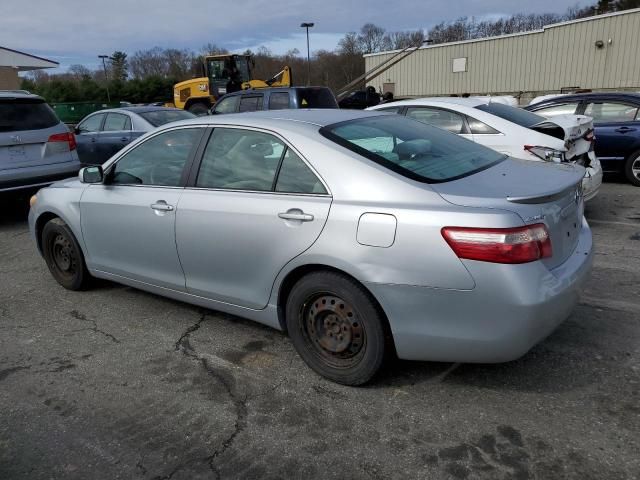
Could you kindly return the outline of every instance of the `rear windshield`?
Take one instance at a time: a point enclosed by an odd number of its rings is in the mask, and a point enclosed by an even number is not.
[[[8,132],[34,130],[44,129],[52,127],[59,124],[60,122],[53,110],[43,100],[35,99],[13,99],[0,99],[0,132]]]
[[[296,89],[296,93],[298,101],[298,108],[338,108],[338,105],[334,96],[329,89],[321,88],[302,88]]]
[[[546,118],[520,108],[498,103],[481,104],[474,108],[487,112],[524,127],[528,128],[546,120]]]
[[[196,116],[188,111],[176,109],[174,110],[156,110],[144,112],[138,112],[138,114],[151,124],[156,127],[175,121],[195,118]]]
[[[507,156],[439,128],[397,115],[385,115],[351,120],[323,127],[320,131],[327,138],[373,161],[409,178],[428,183],[435,183],[447,181],[467,176],[490,167],[502,161]]]

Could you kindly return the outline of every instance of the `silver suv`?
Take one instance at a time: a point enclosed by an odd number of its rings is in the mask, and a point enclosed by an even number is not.
[[[76,142],[74,134],[59,119],[43,98],[21,90],[12,91],[0,90],[0,192],[50,184],[57,180],[73,176],[79,171],[80,164],[76,150]]]

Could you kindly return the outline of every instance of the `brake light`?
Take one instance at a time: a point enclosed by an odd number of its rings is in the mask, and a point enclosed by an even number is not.
[[[444,227],[441,231],[444,238],[459,258],[489,262],[493,263],[516,264],[527,263],[552,256],[552,248],[548,230],[544,224],[535,224],[521,227],[501,229],[493,229],[462,227]]]
[[[594,132],[593,130],[589,130],[584,134],[583,138],[588,141],[591,142],[595,141],[595,137]]]
[[[560,163],[565,161],[565,152],[553,149],[554,148],[540,146],[528,145],[524,145],[524,150],[525,150],[539,158],[546,161],[551,161],[555,162]]]
[[[69,151],[75,150],[77,146],[76,140],[74,134],[70,132],[54,134],[48,138],[47,143],[60,143],[64,142],[68,144]]]

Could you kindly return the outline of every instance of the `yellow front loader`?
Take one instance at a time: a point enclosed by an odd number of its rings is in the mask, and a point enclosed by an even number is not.
[[[292,82],[290,66],[285,66],[283,70],[268,80],[252,79],[252,69],[254,62],[251,55],[225,54],[207,56],[204,60],[204,72],[205,76],[184,81],[174,85],[174,105],[178,108],[187,110],[197,115],[205,115],[221,95],[243,89],[277,87],[290,87]]]

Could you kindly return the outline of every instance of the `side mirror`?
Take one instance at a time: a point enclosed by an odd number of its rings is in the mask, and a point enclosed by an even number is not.
[[[74,134],[77,135],[81,134],[81,129],[76,126],[75,128],[74,126]]]
[[[88,166],[80,169],[79,174],[79,178],[82,183],[94,184],[97,183],[102,183],[104,178],[104,174],[103,170],[101,166]]]

